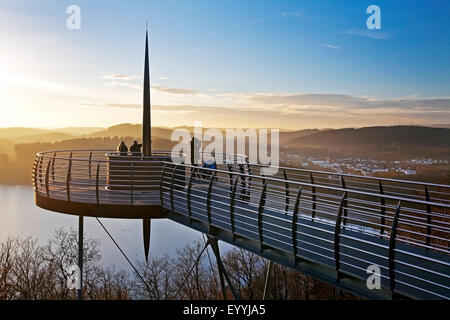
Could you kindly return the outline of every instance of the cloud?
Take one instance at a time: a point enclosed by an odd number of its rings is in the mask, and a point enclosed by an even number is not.
[[[133,109],[142,108],[142,105],[138,104],[119,103],[107,102],[84,101],[83,101],[81,101],[78,105],[82,106],[95,107],[99,107],[116,108]]]
[[[334,45],[328,44],[322,44],[322,46],[332,49],[339,49],[340,47]]]
[[[258,93],[254,94],[239,94],[238,96],[254,103],[270,105],[280,105],[301,106],[305,107],[309,106],[322,107],[335,107],[339,108],[343,111],[351,109],[389,109],[426,112],[437,111],[450,113],[450,98],[414,99],[407,99],[403,98],[397,99],[378,99],[367,97],[356,97],[340,94],[273,94]]]
[[[301,19],[305,18],[305,14],[302,11],[298,10],[296,11],[288,11],[282,12],[281,16],[284,17],[292,17],[297,19]]]
[[[287,128],[328,127],[388,125],[415,123],[429,124],[438,123],[450,123],[450,97],[422,99],[410,98],[381,99],[370,97],[360,97],[342,94],[297,94],[261,93],[226,93],[209,95],[208,100],[196,99],[200,95],[195,95],[195,99],[187,100],[183,98],[178,103],[161,101],[151,107],[157,114],[157,118],[168,123],[183,123],[183,121],[203,120],[214,126],[259,126]],[[139,110],[143,107],[141,103],[132,103],[109,101],[96,102],[84,101],[80,106],[132,109]]]
[[[191,89],[183,88],[175,88],[171,87],[159,86],[153,85],[152,88],[161,92],[172,94],[185,95],[191,95],[199,93],[199,92],[200,91]]]
[[[157,78],[160,80],[166,80],[170,79],[167,77],[161,76]]]
[[[385,39],[389,39],[390,37],[387,33],[383,31],[371,30],[348,30],[343,32],[343,34],[370,38],[380,40]]]
[[[129,81],[139,77],[132,75],[120,74],[108,73],[103,73],[101,77],[102,79],[111,80]]]
[[[138,90],[142,90],[142,86],[138,84],[133,83],[116,81],[113,81],[105,84],[106,86],[117,87],[124,87]]]

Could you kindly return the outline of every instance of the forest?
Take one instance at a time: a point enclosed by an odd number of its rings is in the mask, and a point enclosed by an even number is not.
[[[217,267],[212,251],[207,251],[197,259],[205,244],[202,238],[179,249],[174,256],[160,256],[150,257],[148,263],[133,262],[138,272],[131,273],[113,266],[103,266],[100,251],[101,242],[92,238],[85,238],[84,244],[83,297],[88,300],[143,300],[190,300],[205,299],[210,300],[223,299]],[[72,300],[77,298],[76,291],[68,289],[67,284],[69,267],[77,263],[78,249],[78,232],[72,229],[57,229],[47,243],[41,244],[37,239],[10,237],[0,243],[0,300],[43,299]],[[337,300],[358,298],[348,293],[318,281],[299,272],[277,264],[273,264],[268,284],[266,298],[280,300],[300,299],[304,300],[325,299]],[[240,298],[248,300],[262,299],[268,264],[267,260],[242,249],[232,248],[222,253],[222,261]],[[230,289],[227,285],[226,292],[228,299],[233,299]]]

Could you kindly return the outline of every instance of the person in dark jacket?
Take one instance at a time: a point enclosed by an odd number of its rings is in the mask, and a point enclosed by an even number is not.
[[[141,154],[141,150],[142,144],[138,144],[137,140],[135,140],[134,139],[133,144],[130,148],[130,152],[131,151],[133,156],[140,156]]]
[[[117,146],[117,151],[121,153],[119,154],[122,156],[127,156],[128,150],[128,149],[124,141],[121,141],[118,147]]]

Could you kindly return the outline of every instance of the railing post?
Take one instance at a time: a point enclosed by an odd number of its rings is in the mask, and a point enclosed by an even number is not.
[[[314,180],[312,173],[310,173],[310,179],[312,187],[311,186],[312,196],[312,211],[311,216],[313,222],[315,217],[316,211],[316,190]]]
[[[187,194],[187,202],[188,218],[189,224],[191,224],[192,218],[191,200],[192,182],[195,168],[193,166],[190,171],[190,175],[188,183]]]
[[[298,190],[294,206],[292,218],[292,243],[293,247],[294,267],[297,263],[297,227],[299,208],[300,201],[301,197],[302,187],[301,185]]]
[[[134,182],[134,161],[132,161],[131,164],[131,168],[130,185],[130,205],[133,205],[133,200]]]
[[[230,188],[230,197],[231,195],[232,189],[233,185],[232,187],[233,182],[232,180],[233,176],[232,171],[232,164],[231,166],[228,162],[227,166],[228,170],[230,173],[229,172]]]
[[[267,180],[263,178],[263,185],[260,197],[258,209],[258,220],[257,218],[258,224],[258,232],[260,244],[260,251],[263,252],[263,243],[262,224],[262,215],[263,213],[266,200],[266,196]]]
[[[89,171],[89,180],[91,180],[91,164],[92,156],[92,152],[91,150],[89,157],[89,169],[88,167]]]
[[[283,169],[283,174],[285,182],[285,198],[286,196],[285,203],[285,214],[287,214],[289,210],[289,185],[286,171],[287,170]]]
[[[163,177],[165,172],[166,164],[165,162],[163,165],[163,167],[161,172],[160,183],[160,197],[161,207],[163,207]]]
[[[78,232],[79,230],[78,239],[78,264],[80,275],[79,274],[80,287],[77,291],[78,300],[83,300],[83,289],[82,291],[83,285],[83,249],[84,243],[83,245],[84,225],[84,218],[81,214],[79,217],[79,227]]]
[[[399,214],[400,214],[401,202],[402,201],[399,201],[397,207],[396,207],[392,224],[389,242],[389,254],[388,256],[389,272],[390,288],[393,296],[394,296],[395,284],[395,251],[397,231]]]
[[[69,159],[69,163],[67,173],[66,183],[67,201],[71,202],[70,197],[70,188],[71,178],[72,160],[72,153],[71,151]]]
[[[49,198],[49,179],[50,165],[52,161],[53,160],[49,159],[46,170],[45,181],[46,190],[47,198]]]
[[[251,166],[248,160],[248,158],[249,157],[245,156],[246,166],[247,164],[248,181],[248,186],[247,193],[249,194],[247,194],[250,198],[251,181],[252,177],[251,179],[252,172],[251,171]]]
[[[174,188],[173,184],[174,182],[174,178],[176,171],[178,167],[178,164],[176,164],[173,170],[171,178],[170,194],[171,208],[172,214],[174,211]]]
[[[56,156],[56,152],[54,152],[52,164],[52,179],[54,183],[55,180],[55,166]]]
[[[431,205],[429,204],[426,205],[427,217],[427,230],[426,245],[428,246],[430,245],[431,227],[431,218],[432,220],[431,213]],[[429,192],[427,187],[425,184],[425,201],[429,202],[430,200]]]
[[[382,196],[380,198],[380,225],[381,223],[380,230],[380,238],[383,238],[383,234],[384,236],[386,222],[385,221],[385,198]],[[381,195],[384,195],[384,190],[381,181],[379,181],[379,192]]]
[[[243,164],[239,163],[239,170],[241,174],[240,178],[241,182],[240,198],[243,199],[244,195],[245,195],[244,191],[245,191],[245,175]]]
[[[340,279],[340,271],[339,273],[340,265],[340,256],[339,252],[340,246],[339,247],[340,241],[341,224],[343,208],[347,192],[344,192],[341,198],[338,210],[335,224],[334,239],[334,248],[335,268],[337,276],[337,281],[341,280]]]
[[[38,192],[37,178],[38,172],[38,167],[41,156],[36,156],[36,158],[34,164],[33,172],[34,172],[33,178],[33,182],[35,190],[35,192]]]
[[[215,174],[214,170],[211,174],[208,186],[207,197],[207,204],[206,202],[207,210],[208,226],[209,230],[209,234],[211,234],[211,225],[212,221],[211,216],[211,195],[212,187],[215,175]]]
[[[40,186],[43,187],[42,171],[42,166],[44,158],[42,157],[40,162],[39,165],[39,178]]]
[[[231,226],[232,236],[233,242],[235,239],[235,218],[234,214],[235,206],[235,197],[237,186],[238,178],[237,176],[234,180],[231,196],[230,203],[230,222]]]
[[[348,210],[347,205],[348,207],[347,194],[345,191],[345,196],[343,204],[343,226],[345,227],[347,224],[347,220]],[[343,176],[342,175],[340,176],[341,180],[341,185],[344,190],[346,189],[346,186],[345,181]]]
[[[100,165],[100,161],[97,165],[96,174],[96,203],[98,204],[100,203],[99,194],[99,177]]]

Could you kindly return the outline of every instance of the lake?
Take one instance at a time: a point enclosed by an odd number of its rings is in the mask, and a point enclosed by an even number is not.
[[[45,244],[57,228],[73,228],[78,231],[78,217],[74,216],[56,213],[39,208],[34,203],[34,192],[31,186],[20,186],[0,185],[0,241],[4,240],[9,236],[30,237],[37,238],[40,244]],[[172,255],[176,253],[176,249],[182,248],[185,244],[202,238],[201,233],[182,225],[167,219],[152,220],[150,256],[159,256],[165,254]],[[102,222],[127,255],[131,261],[144,261],[144,253],[142,235],[142,220],[108,219],[101,218]],[[130,271],[129,265],[95,218],[85,217],[84,228],[85,237],[97,239],[101,241],[100,251],[102,255],[102,263],[106,266],[115,266]]]

